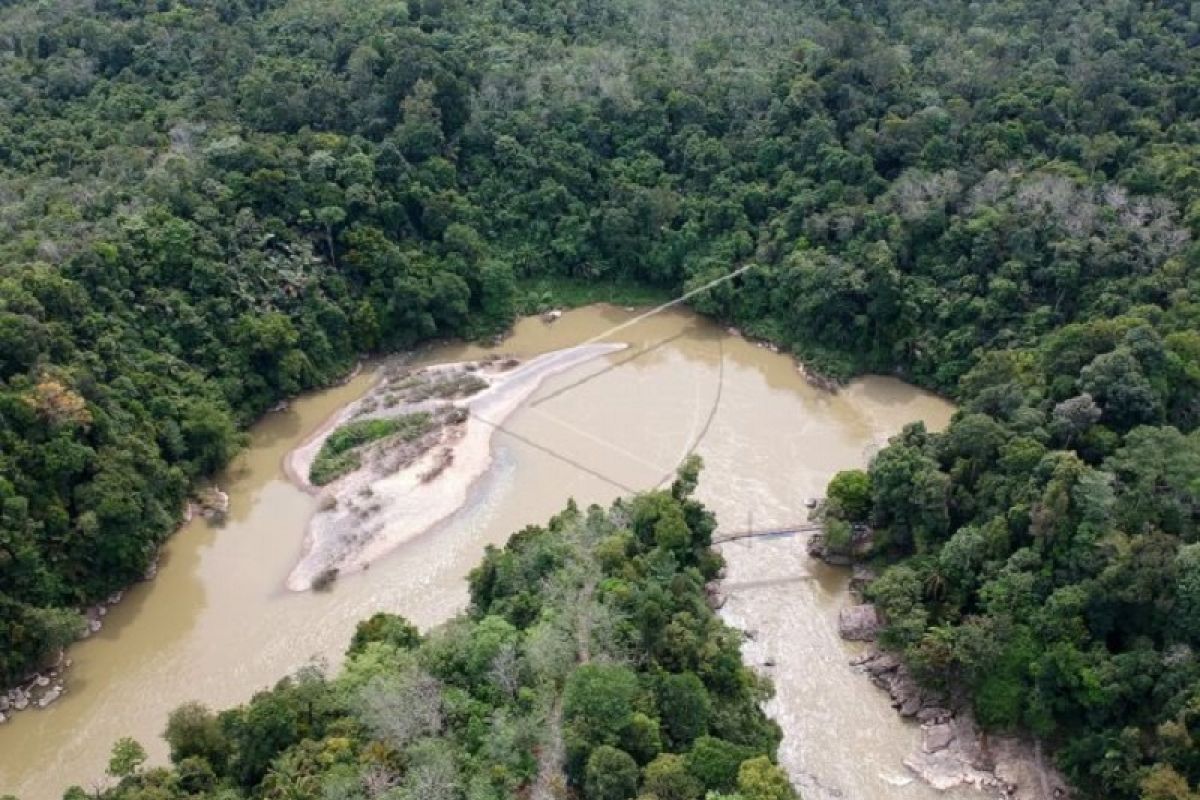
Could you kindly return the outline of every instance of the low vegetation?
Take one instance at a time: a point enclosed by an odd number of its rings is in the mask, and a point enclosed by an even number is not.
[[[358,469],[361,465],[361,447],[391,437],[403,442],[413,441],[431,430],[434,424],[432,415],[426,411],[392,417],[355,420],[339,427],[326,439],[310,468],[309,481],[316,486],[324,485],[347,473]]]
[[[516,300],[519,313],[527,315],[536,315],[559,308],[574,308],[597,303],[604,303],[624,307],[654,307],[672,299],[677,295],[664,287],[629,279],[605,280],[592,280],[560,276],[547,276],[518,282]]]
[[[467,397],[482,391],[489,385],[486,380],[471,372],[466,371],[452,373],[448,375],[424,375],[412,386],[406,388],[402,382],[397,388],[403,389],[404,399],[409,402],[419,402],[433,398],[446,400]]]

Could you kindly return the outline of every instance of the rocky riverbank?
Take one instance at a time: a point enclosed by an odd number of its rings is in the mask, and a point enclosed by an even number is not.
[[[1050,800],[1068,797],[1069,789],[1063,777],[1046,762],[1038,742],[1020,737],[989,735],[980,730],[962,703],[943,694],[922,689],[896,655],[873,649],[851,661],[852,666],[866,674],[876,686],[888,693],[898,713],[921,724],[922,747],[904,760],[905,765],[923,780],[942,791],[961,786],[971,786],[994,796],[1016,800]]]
[[[836,395],[843,387],[842,382],[831,376],[820,373],[812,367],[797,360],[796,365],[797,370],[809,385],[823,392]],[[773,353],[781,353],[781,347],[773,341],[748,336],[736,327],[727,327],[725,332],[731,336],[743,337],[750,341],[754,342],[757,347],[766,349]]]
[[[68,692],[67,673],[72,663],[65,650],[60,650],[55,662],[5,691],[0,691],[0,724],[6,723],[17,713],[28,710],[47,708]],[[203,488],[185,507],[183,514],[183,524],[188,524],[197,514],[215,522],[222,521],[229,508],[229,496],[217,486]],[[126,591],[121,590],[111,593],[103,602],[86,607],[79,612],[83,622],[79,634],[79,640],[87,639],[101,630],[109,610],[123,600]],[[157,556],[148,566],[141,580],[150,581],[157,576],[158,562]]]
[[[903,717],[914,720],[921,726],[921,747],[904,760],[905,766],[930,785],[942,791],[965,785],[1008,800],[1049,800],[1068,797],[1068,786],[1062,776],[1045,762],[1039,743],[1025,738],[988,735],[977,727],[964,699],[921,687],[899,656],[873,647],[849,663],[890,696],[892,706]],[[866,602],[845,606],[839,613],[839,633],[844,640],[873,642],[884,622],[874,606]],[[856,568],[854,581],[860,589],[874,576],[864,569]]]
[[[61,653],[55,665],[34,675],[21,684],[8,690],[0,695],[0,724],[4,723],[15,713],[32,708],[44,708],[57,700],[65,693],[64,674],[72,662]]]
[[[1046,762],[1039,742],[1025,738],[989,735],[978,728],[964,699],[921,687],[898,655],[874,647],[850,661],[851,666],[867,675],[876,686],[887,693],[898,714],[921,725],[921,747],[903,760],[906,767],[940,792],[966,785],[1007,800],[1053,800],[1070,796],[1065,778]],[[848,544],[832,547],[823,533],[814,534],[807,542],[808,555],[831,565],[852,567],[850,591],[860,602],[868,585],[877,577],[874,571],[860,560],[872,550],[873,537],[869,527],[856,526]],[[841,608],[838,619],[839,635],[848,642],[874,642],[885,621],[872,603],[857,602]]]
[[[832,566],[849,567],[856,564],[870,552],[875,541],[871,529],[864,525],[857,525],[853,527],[849,541],[844,544],[833,544],[824,532],[812,534],[807,541],[807,551],[810,557],[818,559]],[[819,505],[817,511],[809,518],[821,519]]]

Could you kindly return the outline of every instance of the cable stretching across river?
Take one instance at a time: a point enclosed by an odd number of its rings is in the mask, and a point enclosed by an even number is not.
[[[584,346],[596,343],[705,291],[740,275],[757,265],[752,262],[704,284],[635,317],[589,338],[575,346]],[[679,466],[693,454],[710,429],[721,402],[724,380],[724,361],[723,340],[718,337],[718,381],[717,392],[705,422],[700,431],[673,469],[666,474],[653,488],[658,487],[671,480]],[[549,447],[539,444],[477,414],[470,412],[473,418],[526,443],[632,494],[632,489],[615,480],[581,464],[573,459]],[[647,349],[613,365],[532,403],[531,408],[547,400],[560,395],[596,377],[644,354]],[[679,337],[670,337],[649,349],[656,349]],[[646,462],[640,457],[626,450],[625,454],[637,461]],[[610,449],[620,449],[610,444]]]
[[[665,475],[655,486],[656,489],[671,480],[677,470],[695,451],[708,433],[714,420],[720,405],[723,393],[725,362],[723,348],[723,340],[718,337],[718,374],[717,391],[705,422],[700,431],[679,461],[674,470]]]
[[[621,482],[583,464],[577,460],[558,451],[554,448],[539,443],[515,432],[504,425],[489,420],[471,411],[472,418],[516,439],[576,468],[603,480],[629,494],[635,494],[636,490]],[[682,463],[694,453],[709,431],[719,408],[723,393],[724,377],[724,357],[722,340],[718,338],[718,376],[717,391],[704,423],[700,431],[690,444],[675,466],[669,471],[653,487],[658,488],[671,480]],[[638,455],[624,450],[611,443],[604,443],[606,447],[622,452],[634,460],[645,464],[647,462]],[[538,412],[542,415],[561,424],[566,424],[546,412]]]
[[[578,344],[578,346],[593,344],[678,304],[696,295],[730,280],[759,265],[751,263],[737,269],[732,272],[708,282],[633,318],[617,325]]]

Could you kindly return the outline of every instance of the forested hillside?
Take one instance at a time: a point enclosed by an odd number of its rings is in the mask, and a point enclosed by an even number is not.
[[[879,457],[845,516],[869,515],[881,532],[879,556],[902,560],[874,590],[892,623],[890,637],[931,680],[949,679],[972,690],[985,722],[1031,727],[1055,744],[1072,777],[1094,797],[1189,798],[1200,780],[1196,730],[1200,495],[1200,314],[1195,237],[1200,231],[1200,15],[1191,2],[1030,2],[611,0],[101,0],[70,2],[16,0],[0,9],[0,634],[0,680],[15,680],[75,634],[75,608],[137,578],[177,519],[191,481],[221,465],[238,445],[238,429],[280,398],[342,375],[360,351],[406,347],[426,337],[490,335],[540,296],[537,280],[552,277],[598,287],[632,281],[676,291],[752,263],[756,268],[696,300],[699,309],[782,343],[825,372],[894,371],[961,399],[964,415],[941,437],[913,431]]]
[[[563,797],[568,784],[586,800],[625,800],[637,796],[676,800],[797,800],[785,774],[772,761],[780,733],[757,706],[771,691],[739,660],[739,635],[714,616],[704,588],[722,563],[707,547],[715,524],[709,512],[688,497],[695,484],[697,462],[691,462],[670,490],[618,501],[610,510],[569,508],[545,526],[519,531],[503,550],[491,549],[470,578],[471,612],[422,636],[401,618],[381,613],[360,624],[342,671],[335,679],[308,668],[241,707],[216,714],[194,703],[173,712],[166,731],[173,767],[143,770],[144,750],[130,739],[116,743],[109,772],[121,781],[103,794],[103,800],[282,798],[288,800],[389,798],[395,800],[506,800],[517,797]]]

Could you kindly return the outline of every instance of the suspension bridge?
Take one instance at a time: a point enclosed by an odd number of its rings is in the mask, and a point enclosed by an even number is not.
[[[821,524],[808,522],[758,528],[751,527],[739,530],[729,531],[717,531],[712,538],[712,544],[720,544],[734,541],[759,538],[781,537],[809,533],[821,532],[823,528]]]

